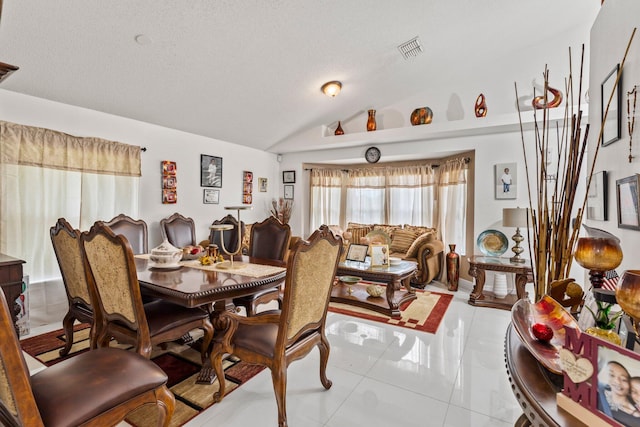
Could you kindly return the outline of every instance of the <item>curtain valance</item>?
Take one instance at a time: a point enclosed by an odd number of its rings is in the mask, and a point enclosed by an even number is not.
[[[0,163],[39,167],[71,171],[90,173],[137,177],[141,177],[140,147],[93,137],[79,137],[48,129],[28,126],[2,121],[0,121]]]

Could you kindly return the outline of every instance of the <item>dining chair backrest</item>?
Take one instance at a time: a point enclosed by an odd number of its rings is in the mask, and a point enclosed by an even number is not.
[[[259,223],[255,223],[251,228],[249,250],[248,255],[257,258],[279,260],[284,260],[287,254],[291,233],[290,225],[281,223],[277,218],[271,216]]]
[[[172,245],[178,248],[182,248],[189,245],[196,245],[195,221],[191,218],[185,217],[178,213],[174,213],[169,217],[162,219],[160,223],[161,232],[163,240],[167,240]]]
[[[326,226],[322,226],[312,234],[308,240],[300,240],[289,255],[280,322],[279,334],[276,347],[283,351],[292,343],[309,331],[323,330],[331,292],[334,282],[342,244],[341,238],[334,235]]]
[[[151,348],[150,336],[139,285],[133,252],[126,238],[122,235],[117,235],[103,222],[97,221],[88,232],[83,232],[81,236],[82,245],[86,259],[89,284],[94,293],[93,300],[97,332],[97,340],[100,341],[108,329],[112,331],[117,337],[120,327],[128,331],[135,331],[137,336],[136,343],[137,347],[142,349]]]
[[[222,245],[221,234],[224,234],[224,247],[228,252],[233,253],[238,250],[238,220],[230,214],[221,219],[213,221],[211,225],[220,225],[225,224],[234,226],[231,230],[226,230],[222,233],[213,229],[210,231],[209,242],[217,245],[220,251],[222,252]],[[240,242],[244,236],[245,230],[244,222],[241,221],[240,226],[240,233],[241,231]]]
[[[136,220],[124,214],[120,214],[104,224],[106,224],[113,230],[115,234],[121,234],[125,236],[130,244],[134,254],[145,254],[149,253],[148,244],[148,230],[146,222],[142,220]]]
[[[50,235],[53,247],[62,277],[68,303],[68,309],[63,319],[62,323],[66,338],[64,347],[60,351],[60,355],[64,356],[69,353],[73,344],[74,324],[76,320],[87,323],[93,323],[94,317],[92,303],[89,286],[85,272],[84,254],[82,250],[80,239],[80,231],[73,228],[64,218],[60,218],[50,230]]]

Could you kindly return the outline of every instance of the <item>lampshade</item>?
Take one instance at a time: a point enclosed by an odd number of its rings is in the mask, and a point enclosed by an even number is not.
[[[341,82],[337,81],[331,81],[322,85],[321,89],[323,93],[330,97],[334,97],[340,93],[342,85]]]
[[[503,208],[503,226],[508,227],[528,227],[528,208]]]

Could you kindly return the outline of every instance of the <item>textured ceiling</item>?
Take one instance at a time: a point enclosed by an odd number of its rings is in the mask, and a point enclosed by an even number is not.
[[[601,3],[597,0],[404,0],[395,2],[378,0],[185,0],[4,0],[0,25],[0,60],[21,68],[1,84],[3,89],[114,114],[264,150],[277,151],[277,144],[309,129],[336,121],[336,117],[350,117],[368,107],[389,105],[416,94],[415,80],[427,85],[452,68],[486,64],[494,57],[529,46],[534,37],[550,37],[594,18]],[[403,59],[396,46],[417,36],[421,39],[425,52],[417,58]],[[332,79],[343,81],[343,92],[334,100],[320,93],[321,84]]]

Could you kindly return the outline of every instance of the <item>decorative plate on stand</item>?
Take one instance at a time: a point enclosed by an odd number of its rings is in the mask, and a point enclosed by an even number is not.
[[[500,256],[505,253],[508,248],[508,239],[503,233],[497,230],[485,230],[477,237],[477,245],[482,253],[487,256]]]

